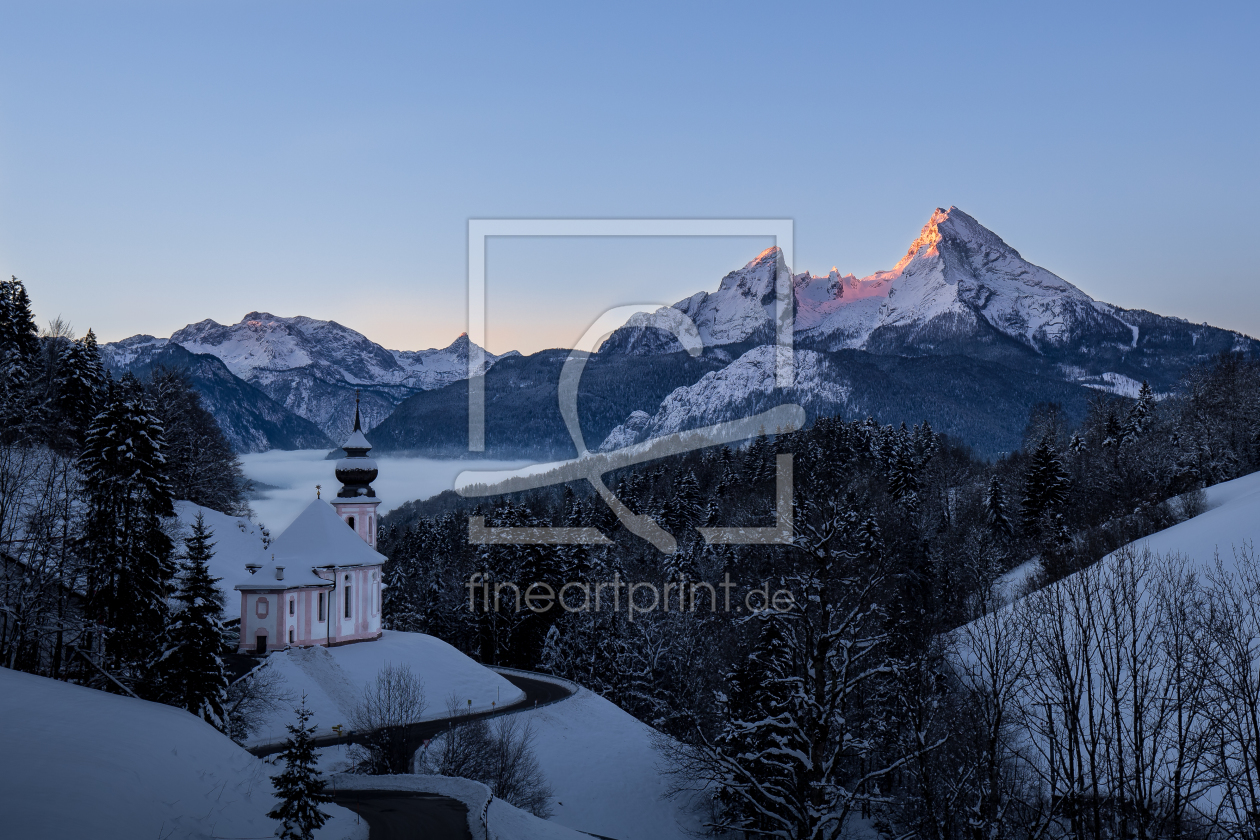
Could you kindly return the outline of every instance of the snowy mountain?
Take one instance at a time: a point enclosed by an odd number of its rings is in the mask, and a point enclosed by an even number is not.
[[[860,279],[833,269],[828,275],[798,274],[792,276],[796,345],[822,350],[855,349],[892,355],[961,354],[1026,365],[1048,360],[1061,364],[1061,377],[1114,391],[1115,374],[1136,381],[1150,377],[1166,387],[1174,383],[1189,361],[1178,354],[1200,360],[1232,348],[1259,349],[1260,344],[1243,335],[1095,301],[1071,283],[1023,259],[1017,251],[960,209],[937,209],[896,266]],[[775,270],[782,260],[780,249],[772,248],[722,280],[716,293],[701,292],[673,306],[693,319],[707,345],[771,340]],[[635,316],[605,343],[604,351],[641,354],[677,351],[677,341],[653,326],[662,317],[654,313]]]
[[[768,249],[742,268],[725,275],[715,293],[699,292],[671,307],[685,313],[695,324],[704,346],[708,347],[752,341],[765,342],[773,340],[773,324],[777,268],[783,264],[782,252],[776,247]],[[637,313],[600,348],[601,352],[616,352],[632,354],[646,354],[675,352],[681,348],[675,339],[655,326],[665,316],[661,310],[656,313]]]
[[[273,400],[257,387],[234,376],[219,358],[205,354],[195,354],[167,340],[143,335],[101,346],[102,361],[116,376],[128,371],[143,379],[159,366],[183,371],[202,398],[203,405],[215,418],[228,441],[237,452],[259,452],[274,449],[308,449],[331,448],[334,444],[319,427]]]
[[[464,334],[445,348],[416,351],[388,350],[357,332],[332,321],[324,321],[301,316],[285,318],[262,312],[251,312],[235,325],[224,325],[208,319],[182,328],[166,339],[139,336],[106,346],[115,364],[128,365],[134,357],[176,344],[191,353],[217,357],[236,378],[252,385],[292,413],[315,424],[334,442],[340,441],[352,426],[355,390],[361,390],[361,417],[368,430],[387,417],[402,400],[417,392],[438,388],[467,377],[469,340]],[[486,352],[488,366],[502,358]]]
[[[819,416],[859,420],[869,416],[883,423],[928,421],[934,429],[969,443],[980,453],[990,457],[1018,448],[1030,409],[1039,402],[1058,402],[1071,418],[1084,418],[1093,391],[1056,377],[1011,368],[993,361],[962,356],[898,356],[874,354],[858,350],[795,350],[795,387],[785,389],[776,388],[773,347],[764,345],[752,348],[723,368],[708,373],[691,385],[674,389],[655,409],[634,411],[604,438],[599,450],[610,451],[665,435],[746,417],[784,403],[802,405],[810,422]]]
[[[1190,368],[1226,351],[1260,352],[1260,342],[1238,333],[1099,302],[1056,275],[1023,259],[1015,249],[958,208],[938,209],[894,268],[862,278],[833,269],[828,275],[792,275],[797,381],[792,389],[776,390],[771,369],[775,278],[784,258],[778,248],[769,249],[722,279],[716,292],[700,292],[673,306],[693,319],[708,349],[724,345],[744,353],[731,365],[669,395],[657,408],[640,408],[613,430],[602,445],[605,450],[762,410],[771,403],[798,402],[811,414],[873,415],[884,422],[929,418],[937,430],[952,431],[987,453],[995,453],[1018,441],[1014,428],[1025,420],[1028,399],[1060,401],[1075,417],[1092,389],[1133,397],[1144,380],[1158,390],[1170,390]],[[606,341],[600,354],[658,356],[681,351],[676,340],[658,326],[664,322],[663,312],[636,315]],[[988,389],[976,374],[1007,386],[982,398]],[[935,366],[911,365],[909,359],[937,359]],[[991,419],[969,416],[984,405]],[[892,381],[870,375],[872,364]]]

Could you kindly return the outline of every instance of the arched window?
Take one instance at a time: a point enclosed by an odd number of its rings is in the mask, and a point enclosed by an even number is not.
[[[347,523],[351,529],[355,528],[355,516],[351,516],[346,519]]]
[[[295,598],[290,596],[288,603],[289,611],[289,615],[291,616],[295,615]]]

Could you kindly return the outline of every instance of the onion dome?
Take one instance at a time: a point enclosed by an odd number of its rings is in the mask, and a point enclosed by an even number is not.
[[[335,472],[336,477],[343,485],[337,494],[338,498],[375,497],[371,483],[378,475],[377,463],[367,454],[372,447],[362,432],[359,409],[359,394],[356,389],[356,404],[353,431],[342,447],[346,454],[345,458],[339,460],[336,465]]]

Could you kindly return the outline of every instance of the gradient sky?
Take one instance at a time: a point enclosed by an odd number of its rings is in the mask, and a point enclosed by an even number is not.
[[[465,328],[466,220],[471,217],[742,217],[795,219],[798,270],[867,273],[893,265],[937,206],[958,205],[1036,262],[1102,300],[1260,334],[1260,261],[1255,257],[1260,144],[1260,4],[885,3],[835,4],[439,4],[282,0],[113,2],[0,4],[0,270],[26,280],[41,320],[59,314],[109,341],[140,332],[163,335],[203,317],[234,323],[250,310],[337,319],[391,348],[443,346]],[[768,243],[759,240],[502,242],[489,246],[489,348],[498,352],[569,344],[608,305],[687,297],[750,259]]]

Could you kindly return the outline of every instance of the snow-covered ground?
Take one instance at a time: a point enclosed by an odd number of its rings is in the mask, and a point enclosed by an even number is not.
[[[1180,554],[1205,568],[1213,564],[1217,551],[1227,568],[1232,564],[1235,550],[1251,545],[1260,537],[1260,471],[1246,476],[1206,488],[1206,512],[1135,542],[1133,546],[1140,551],[1147,547],[1155,555]]]
[[[325,499],[335,495],[339,486],[334,476],[335,461],[326,460],[327,450],[305,450],[289,451],[273,450],[261,453],[244,454],[240,457],[245,474],[253,481],[275,488],[261,491],[262,498],[251,500],[257,521],[265,525],[274,536],[280,534],[315,496],[315,485],[322,485]],[[488,461],[450,460],[396,457],[376,457],[379,474],[373,486],[382,502],[378,510],[382,515],[408,501],[427,498],[454,487],[456,475],[467,470],[491,470],[512,469],[525,465],[523,461]]]
[[[285,725],[296,720],[292,709],[304,695],[320,735],[330,734],[334,725],[349,726],[349,715],[386,665],[407,665],[423,681],[427,708],[420,720],[446,717],[448,698],[456,697],[463,708],[478,712],[517,702],[525,696],[520,690],[498,674],[472,660],[448,644],[430,635],[386,630],[380,640],[333,647],[295,648],[270,654],[265,665],[279,673],[291,702],[282,705],[251,738],[251,744],[268,743],[285,738]]]
[[[700,827],[697,818],[686,812],[685,803],[663,798],[669,780],[661,773],[662,756],[652,747],[655,731],[612,703],[583,688],[576,695],[547,707],[516,713],[534,728],[536,754],[547,781],[554,791],[552,821],[585,832],[625,840],[683,840]]]
[[[142,838],[265,838],[273,835],[276,823],[264,815],[276,805],[269,776],[279,771],[248,753],[208,725],[182,710],[0,668],[0,803],[0,832],[4,837],[127,840]],[[331,805],[324,808],[335,817],[317,836],[324,840],[366,840],[367,832],[350,811]]]

